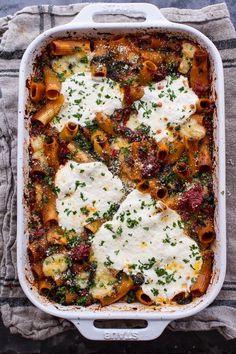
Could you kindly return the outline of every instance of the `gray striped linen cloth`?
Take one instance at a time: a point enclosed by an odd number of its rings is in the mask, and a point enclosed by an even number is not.
[[[12,333],[19,333],[28,338],[43,339],[72,328],[71,322],[47,315],[33,306],[27,299],[22,291],[17,278],[16,259],[16,202],[17,126],[17,106],[19,67],[21,58],[25,49],[35,37],[44,31],[54,26],[64,24],[72,20],[85,4],[77,4],[65,6],[50,6],[46,5],[27,7],[12,16],[0,18],[0,172],[0,258],[1,262],[0,271],[0,302],[3,321]],[[216,329],[227,338],[231,339],[236,337],[236,240],[234,231],[236,230],[236,218],[234,214],[234,208],[236,201],[236,184],[234,180],[236,173],[235,165],[236,161],[236,120],[234,116],[236,109],[236,39],[235,30],[229,18],[229,13],[225,4],[219,4],[196,10],[170,8],[162,9],[162,12],[169,20],[188,24],[196,28],[208,36],[215,44],[220,51],[224,65],[226,96],[227,180],[227,213],[228,263],[226,279],[222,290],[212,305],[198,314],[192,317],[172,322],[168,327],[173,330],[193,331]],[[120,20],[133,20],[121,16]]]

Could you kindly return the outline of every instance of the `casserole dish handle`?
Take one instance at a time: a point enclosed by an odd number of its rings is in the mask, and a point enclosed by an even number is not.
[[[119,341],[139,341],[152,340],[160,336],[169,323],[171,321],[161,320],[151,320],[147,321],[147,326],[144,328],[99,328],[95,327],[93,320],[71,320],[71,321],[85,338],[92,340],[101,340],[107,341],[105,340],[112,341],[112,340]]]
[[[96,4],[92,4],[84,7],[79,13],[72,21],[72,23],[75,22],[95,24],[94,15],[125,15],[129,20],[133,18],[134,22],[140,21],[140,17],[145,19],[141,22],[150,23],[159,21],[162,22],[169,22],[162,14],[160,10],[154,5],[149,3],[100,3],[99,6]],[[109,25],[113,23],[109,21]]]

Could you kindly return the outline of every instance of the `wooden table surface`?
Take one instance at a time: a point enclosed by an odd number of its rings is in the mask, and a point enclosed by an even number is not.
[[[217,331],[199,332],[173,332],[165,330],[161,337],[153,341],[147,342],[104,342],[90,341],[81,336],[77,330],[72,330],[55,336],[43,341],[34,341],[24,338],[19,335],[12,335],[9,330],[4,327],[0,317],[0,354],[50,354],[68,354],[66,353],[75,354],[149,354],[210,354],[236,354],[236,340],[226,341]],[[42,1],[38,0],[0,0],[0,17],[12,14],[26,6],[45,3],[56,5],[72,4],[73,0],[46,0]],[[161,7],[198,8],[209,5],[223,2],[223,0],[218,0],[214,1],[208,0],[150,0],[149,2],[157,5]],[[229,9],[232,21],[236,27],[236,0],[225,0]],[[113,0],[113,2],[127,2],[123,0]],[[101,2],[101,1],[94,0],[93,2]],[[131,2],[142,2],[141,0]],[[102,2],[111,2],[107,0]]]

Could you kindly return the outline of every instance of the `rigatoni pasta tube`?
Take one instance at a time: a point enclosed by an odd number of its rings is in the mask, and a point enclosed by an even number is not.
[[[55,100],[59,98],[61,87],[61,83],[57,75],[52,69],[47,66],[44,67],[44,72],[45,86],[46,98],[49,100]]]
[[[171,209],[176,210],[178,206],[178,198],[177,196],[173,196],[172,194],[172,196],[168,195],[165,199],[165,205],[166,205]]]
[[[59,229],[61,228],[55,227],[51,228],[47,231],[47,240],[49,244],[53,244],[66,245],[68,242],[67,238],[64,235],[62,230]]]
[[[138,182],[136,187],[140,192],[145,193],[149,193],[150,191],[150,181],[148,180],[140,180],[142,181]]]
[[[124,88],[124,99],[125,103],[128,107],[130,105],[135,101],[139,100],[143,97],[144,93],[144,89],[143,86],[137,85],[131,85],[133,86],[126,85]]]
[[[41,82],[37,82],[31,81],[29,87],[30,98],[32,102],[37,103],[43,98],[45,90],[45,85]]]
[[[42,238],[33,241],[29,243],[28,248],[28,252],[30,261],[33,262],[37,262],[39,261],[45,256],[46,250],[48,246],[46,237],[40,237]]]
[[[213,111],[214,109],[214,102],[213,102],[208,98],[200,98],[197,103],[196,106],[196,112],[199,113],[209,113]]]
[[[78,132],[79,127],[78,124],[76,124],[72,122],[69,122],[65,124],[61,132],[60,133],[60,138],[66,141],[70,141],[74,139]]]
[[[35,203],[34,208],[35,210],[39,210],[41,208],[43,196],[43,187],[41,183],[37,181],[35,181],[34,184],[35,199]]]
[[[155,180],[151,180],[150,183],[150,193],[152,198],[155,199],[165,199],[163,198],[167,197],[167,191],[166,187],[162,185],[159,181]]]
[[[179,293],[174,296],[171,300],[177,302],[178,304],[182,303],[181,304],[187,300],[187,293],[182,291],[182,292]]]
[[[199,241],[203,244],[210,244],[215,238],[215,232],[214,228],[213,221],[208,220],[207,222],[206,220],[205,226],[198,226],[196,230],[198,237]]]
[[[133,142],[131,146],[132,158],[133,158],[134,164],[131,169],[130,172],[129,178],[134,181],[138,182],[142,180],[141,167],[140,159],[139,156],[140,142]]]
[[[71,154],[71,158],[77,162],[89,162],[93,161],[93,158],[86,152],[78,148],[75,144],[76,143],[70,142],[67,146],[67,147]]]
[[[156,64],[149,60],[146,61],[145,60],[141,68],[139,76],[139,82],[144,85],[152,81],[152,79],[157,69],[157,68]]]
[[[142,177],[139,169],[138,166],[134,169],[133,167],[129,166],[127,162],[123,160],[122,162],[121,160],[120,169],[122,178],[127,179],[133,181],[137,183],[141,181],[142,181]]]
[[[206,52],[202,50],[199,49],[195,51],[192,64],[192,67],[190,71],[190,85],[192,88],[200,97],[206,94],[209,88],[209,82],[208,61],[208,57]]]
[[[113,123],[110,117],[104,113],[100,112],[97,112],[95,117],[98,124],[100,128],[106,132],[107,134],[112,135],[114,134]]]
[[[52,288],[52,285],[50,281],[46,279],[43,279],[38,281],[38,289],[40,294],[44,295],[49,292]]]
[[[97,131],[93,133],[91,137],[91,141],[93,142],[94,149],[97,154],[105,159],[108,159],[110,155],[110,146],[106,135],[103,131],[99,130],[97,130]]]
[[[102,306],[107,306],[115,302],[116,302],[126,295],[133,287],[134,286],[133,281],[129,276],[124,273],[122,273],[121,277],[120,282],[117,286],[114,293],[112,295],[108,296],[106,296],[100,300]]]
[[[146,61],[151,61],[155,64],[157,65],[159,64],[163,61],[163,57],[164,58],[162,54],[161,54],[156,51],[141,50],[141,55],[145,62]]]
[[[31,176],[44,176],[46,173],[45,166],[42,165],[39,160],[32,160],[31,170],[30,172]]]
[[[189,179],[191,175],[191,171],[189,165],[187,163],[183,162],[178,162],[174,165],[173,170],[177,176],[181,179]]]
[[[167,40],[163,38],[157,37],[152,36],[150,42],[150,47],[155,50],[157,49],[164,48],[165,48],[167,44]]]
[[[47,140],[45,140],[44,145],[44,152],[48,165],[49,166],[56,170],[59,168],[59,145],[57,141],[56,137],[47,137]]]
[[[96,78],[101,77],[99,78],[103,78],[107,76],[107,69],[106,64],[102,63],[95,63],[93,62],[90,67],[92,77]]]
[[[65,281],[65,280],[64,276],[60,275],[60,276],[54,279],[55,282],[57,286],[61,286],[64,285]]]
[[[205,137],[202,141],[201,145],[199,149],[198,164],[198,168],[200,173],[201,172],[202,173],[211,171],[212,167],[212,164],[211,157],[208,145],[208,139]]]
[[[104,220],[102,219],[98,219],[100,220],[96,220],[85,225],[84,226],[85,228],[93,233],[96,233],[104,222]]]
[[[45,277],[44,272],[43,274],[42,263],[40,260],[39,262],[33,263],[31,267],[34,274],[37,279],[44,279]]]
[[[32,120],[35,120],[40,122],[44,125],[48,124],[59,112],[64,102],[64,97],[62,94],[55,100],[49,101],[39,110],[33,115]]]
[[[211,250],[207,250],[202,254],[203,260],[202,265],[198,276],[196,282],[192,285],[191,289],[191,293],[194,297],[198,297],[203,295],[206,291],[210,282],[212,272],[213,258],[213,253]]]
[[[142,289],[138,289],[136,292],[136,297],[139,302],[147,306],[149,306],[153,304],[154,303],[152,299],[147,295],[144,293]]]
[[[95,39],[93,46],[94,44],[94,50],[95,56],[105,56],[108,52],[108,44],[106,40],[102,39],[97,39],[96,41]]]
[[[73,304],[76,300],[78,298],[78,294],[77,296],[76,292],[72,292],[67,290],[65,294],[65,300],[66,304]]]
[[[51,42],[51,53],[56,56],[60,55],[61,56],[74,54],[76,52],[83,52],[87,53],[90,49],[90,41],[88,40],[71,40],[63,39],[61,40],[55,40]]]
[[[48,186],[44,186],[44,193],[45,197],[46,197],[41,210],[41,213],[44,226],[48,226],[57,224],[58,220],[58,216],[56,208],[56,196],[53,192]]]
[[[109,46],[112,53],[114,53],[115,59],[118,61],[129,62],[134,63],[132,62],[136,61],[139,56],[139,52],[133,41],[128,40],[125,36],[120,37],[122,38],[115,39],[110,41]]]
[[[197,171],[197,164],[196,157],[198,153],[198,151],[199,141],[197,140],[189,139],[185,139],[186,148],[188,159],[189,165],[191,172],[192,175],[195,175]]]
[[[185,144],[181,141],[176,139],[176,140],[170,143],[169,146],[168,162],[171,164],[173,164],[179,160],[183,153],[185,149]]]
[[[157,156],[160,161],[164,161],[167,160],[169,152],[169,148],[167,144],[167,140],[166,139],[162,139],[158,144],[158,149]]]

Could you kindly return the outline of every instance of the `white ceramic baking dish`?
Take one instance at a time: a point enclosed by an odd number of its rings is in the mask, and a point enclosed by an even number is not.
[[[49,314],[69,320],[73,323],[85,337],[95,340],[150,340],[159,336],[163,331],[170,321],[193,315],[207,307],[215,298],[219,292],[224,281],[226,261],[225,199],[225,159],[224,94],[223,69],[220,55],[213,43],[205,36],[194,28],[185,25],[173,23],[167,20],[156,6],[145,3],[115,4],[100,4],[87,5],[75,18],[72,22],[49,30],[39,36],[29,45],[23,57],[20,68],[18,130],[18,204],[17,237],[17,261],[19,281],[26,295],[35,306]],[[27,120],[25,116],[25,110],[28,97],[26,82],[32,72],[32,65],[36,57],[52,38],[71,36],[97,36],[102,33],[126,33],[147,32],[151,30],[179,33],[195,40],[207,50],[209,54],[212,68],[213,86],[213,95],[216,99],[215,130],[215,167],[214,182],[216,201],[215,223],[216,227],[215,259],[213,277],[207,292],[204,296],[187,305],[182,306],[160,307],[149,308],[139,304],[116,304],[103,308],[94,305],[87,308],[81,308],[73,306],[68,307],[56,304],[50,303],[38,294],[32,285],[30,280],[31,276],[26,251],[28,239],[26,221],[27,211],[24,205],[24,186],[27,181],[27,169],[28,165],[27,148],[28,141]],[[147,327],[139,329],[103,328],[94,327],[94,320],[109,320],[147,320]],[[129,17],[135,14],[143,22],[109,23],[95,22],[95,16],[103,14],[123,14]]]

